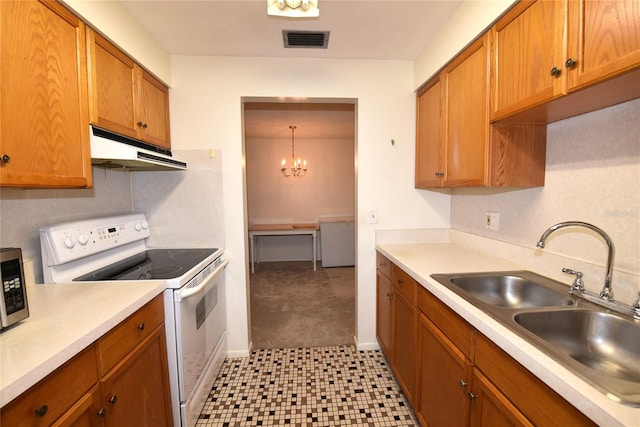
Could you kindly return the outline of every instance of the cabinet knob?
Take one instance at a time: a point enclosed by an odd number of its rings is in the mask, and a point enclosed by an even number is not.
[[[104,417],[106,413],[106,409],[104,408],[102,408],[98,411],[97,415],[101,418],[103,418]]]
[[[468,384],[468,383],[461,379],[459,380],[459,384],[461,388],[465,388]]]
[[[4,163],[9,163],[11,159],[9,155],[5,154],[3,154],[1,158],[1,162]]]
[[[118,399],[116,395],[113,395],[109,400],[109,401],[112,405],[116,405],[114,404],[116,403]]]
[[[468,393],[468,397],[470,400],[474,400],[478,398],[478,395],[475,394],[471,392]]]
[[[48,407],[45,403],[45,405],[43,405],[39,408],[35,410],[35,412],[36,416],[40,417],[44,417],[48,411]]]
[[[148,127],[147,123],[144,123],[140,121],[138,122],[137,123],[138,126],[144,128],[142,129],[146,129]]]
[[[392,293],[388,293],[386,294],[388,299],[391,300],[393,299],[393,295]]]
[[[576,65],[576,61],[572,58],[569,58],[565,63],[566,67],[571,68],[575,66]]]
[[[140,323],[138,326],[138,329],[142,331],[143,330],[145,329],[145,325],[144,323]]]
[[[560,75],[561,71],[559,68],[555,67],[553,67],[550,72],[551,76],[555,76],[553,77]]]

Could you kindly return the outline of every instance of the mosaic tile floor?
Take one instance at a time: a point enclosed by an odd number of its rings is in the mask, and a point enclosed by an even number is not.
[[[329,347],[286,349],[271,349],[254,351],[249,358],[226,359],[223,365],[197,423],[199,427],[240,426],[373,426],[377,427],[394,426],[418,426],[411,409],[380,351],[358,351],[352,346]]]

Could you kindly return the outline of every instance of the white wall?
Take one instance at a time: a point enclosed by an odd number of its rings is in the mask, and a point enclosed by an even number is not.
[[[71,0],[61,0],[66,4],[88,23],[104,35],[157,77],[168,85],[171,85],[171,75],[170,56],[155,41],[132,17],[119,1]],[[153,7],[151,2],[148,7]]]
[[[437,36],[426,46],[415,62],[414,69],[414,88],[421,86],[445,64],[481,33],[496,19],[517,0],[471,0],[463,3]]]
[[[223,151],[223,181],[226,252],[230,261],[227,274],[228,306],[228,346],[231,355],[246,352],[249,344],[247,302],[248,265],[246,219],[245,221],[241,103],[242,97],[282,97],[353,98],[358,100],[357,115],[357,198],[356,202],[358,238],[357,261],[357,337],[359,345],[376,347],[375,328],[375,228],[436,228],[449,226],[449,195],[433,192],[416,191],[414,187],[415,100],[413,90],[413,63],[402,61],[373,61],[292,59],[197,57],[175,56],[172,60],[172,89],[170,93],[172,121],[172,143],[176,149],[202,149],[217,148]],[[379,223],[373,226],[366,223],[366,211],[376,208],[379,212]]]

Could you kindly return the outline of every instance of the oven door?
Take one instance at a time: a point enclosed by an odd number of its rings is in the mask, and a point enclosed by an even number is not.
[[[225,260],[215,271],[200,283],[196,284],[190,282],[174,292],[174,305],[176,320],[178,368],[179,398],[182,403],[189,400],[214,351],[225,330],[226,323],[224,305],[224,269],[229,261]]]

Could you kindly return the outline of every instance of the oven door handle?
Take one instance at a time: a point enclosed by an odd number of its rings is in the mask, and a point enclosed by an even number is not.
[[[198,293],[201,290],[215,277],[226,267],[228,263],[228,259],[225,259],[209,276],[195,287],[191,287],[185,288],[178,293],[178,298],[176,298],[176,301],[180,301],[188,298],[193,295]]]

